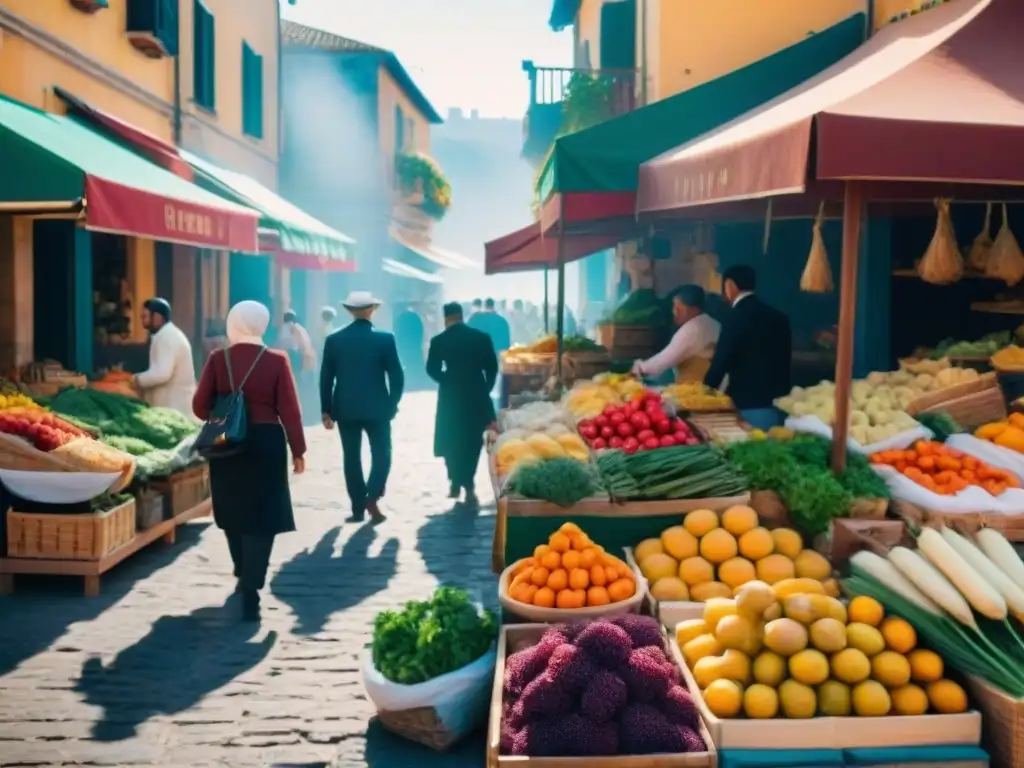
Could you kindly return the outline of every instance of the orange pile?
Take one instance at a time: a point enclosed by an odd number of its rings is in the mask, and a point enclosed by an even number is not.
[[[919,440],[909,450],[887,450],[870,455],[870,463],[888,465],[933,493],[941,495],[953,495],[971,486],[978,486],[994,496],[999,496],[1010,488],[1019,488],[1021,484],[1012,473],[988,465],[974,457],[936,442]]]
[[[593,543],[575,523],[565,523],[549,537],[549,543],[536,548],[533,556],[519,561],[512,572],[509,594],[516,601],[541,607],[556,607],[560,609],[574,609],[590,606],[601,606],[629,599],[636,593],[636,578],[632,569],[622,560],[605,552],[603,548]]]

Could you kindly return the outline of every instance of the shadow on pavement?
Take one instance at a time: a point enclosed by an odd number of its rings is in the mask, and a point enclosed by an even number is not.
[[[432,768],[484,768],[486,761],[486,736],[485,729],[479,729],[454,746],[451,750],[445,753],[439,753],[389,732],[374,718],[369,723],[366,734],[364,760],[367,768],[397,768],[401,766],[420,766]]]
[[[494,578],[491,572],[491,544],[494,527],[493,505],[485,505],[479,509],[474,509],[457,502],[448,512],[430,516],[417,532],[417,548],[430,574],[441,583],[466,588],[470,594],[489,606],[495,602]]]
[[[312,635],[323,630],[332,614],[348,609],[386,588],[397,569],[398,540],[392,537],[385,542],[379,554],[371,558],[367,552],[377,536],[375,529],[368,525],[362,525],[346,540],[338,557],[334,557],[334,546],[342,528],[334,528],[325,533],[312,550],[302,552],[281,567],[273,577],[270,590],[280,600],[290,606],[296,618],[295,634]]]
[[[84,663],[75,689],[87,703],[104,710],[92,728],[92,739],[105,742],[120,741],[133,737],[139,725],[158,714],[173,714],[190,708],[211,692],[220,688],[255,666],[267,656],[276,641],[276,634],[272,632],[258,642],[250,642],[259,630],[259,624],[240,623],[238,599],[232,595],[223,606],[200,608],[186,615],[162,617],[155,622],[147,635],[119,653],[108,666],[95,656]]]
[[[81,577],[15,576],[15,595],[0,598],[0,676],[6,675],[26,660],[47,649],[75,623],[91,621],[123,598],[141,580],[174,563],[183,552],[197,544],[209,523],[190,523],[177,529],[177,542],[170,547],[156,542],[102,576],[100,597],[83,596],[83,581]]]

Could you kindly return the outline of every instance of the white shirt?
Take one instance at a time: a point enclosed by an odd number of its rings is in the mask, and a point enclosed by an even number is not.
[[[173,322],[167,322],[151,338],[149,354],[149,368],[135,377],[149,405],[171,408],[193,419],[192,400],[196,386],[196,379],[191,345],[186,335]]]
[[[753,295],[753,291],[748,291],[746,292],[742,292],[738,294],[735,300],[732,304],[732,307],[736,307],[741,301],[749,296]]]
[[[662,351],[640,364],[641,372],[646,376],[656,377],[688,359],[695,357],[703,357],[710,358],[713,353],[713,346],[717,343],[722,325],[704,312],[682,325],[674,334],[670,342]]]

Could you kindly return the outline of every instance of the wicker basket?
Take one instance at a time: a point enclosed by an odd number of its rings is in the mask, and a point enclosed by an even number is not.
[[[979,678],[968,676],[967,682],[983,716],[984,742],[990,753],[992,768],[1018,768],[1024,764],[1024,700],[1015,699],[993,687]]]
[[[167,478],[153,481],[151,485],[152,489],[164,495],[164,519],[170,519],[176,517],[196,506],[210,497],[210,490],[209,469],[208,465],[202,465],[173,474]]]
[[[27,471],[71,472],[80,471],[66,461],[54,455],[40,451],[21,438],[0,432],[0,469],[22,470]]]
[[[7,552],[9,557],[20,558],[79,560],[98,560],[130,541],[136,534],[136,502],[133,498],[112,509],[92,514],[71,514],[27,513],[11,510],[7,512]]]
[[[986,389],[935,405],[923,411],[923,413],[946,412],[963,428],[971,431],[987,423],[1003,420],[1007,417],[1007,410],[1003,393],[999,387],[990,387]]]
[[[986,391],[993,388],[998,388],[996,373],[986,373],[981,375],[977,379],[923,394],[911,401],[905,410],[912,416],[935,409],[940,405],[974,394]]]
[[[444,726],[433,707],[425,707],[400,711],[377,711],[377,718],[384,728],[411,741],[421,744],[436,751],[445,751],[453,745],[456,739]]]

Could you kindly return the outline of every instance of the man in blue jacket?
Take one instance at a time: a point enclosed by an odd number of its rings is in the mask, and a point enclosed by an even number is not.
[[[390,333],[376,330],[370,319],[381,303],[367,291],[353,291],[342,304],[354,318],[352,323],[327,337],[323,351],[320,384],[321,406],[323,426],[330,431],[337,422],[342,444],[344,473],[352,510],[349,522],[362,522],[368,510],[375,525],[385,519],[379,508],[379,500],[383,497],[391,465],[391,421],[395,418],[404,387],[404,376],[394,336]],[[371,470],[367,480],[362,465],[362,437],[365,432],[369,442],[371,455]]]

